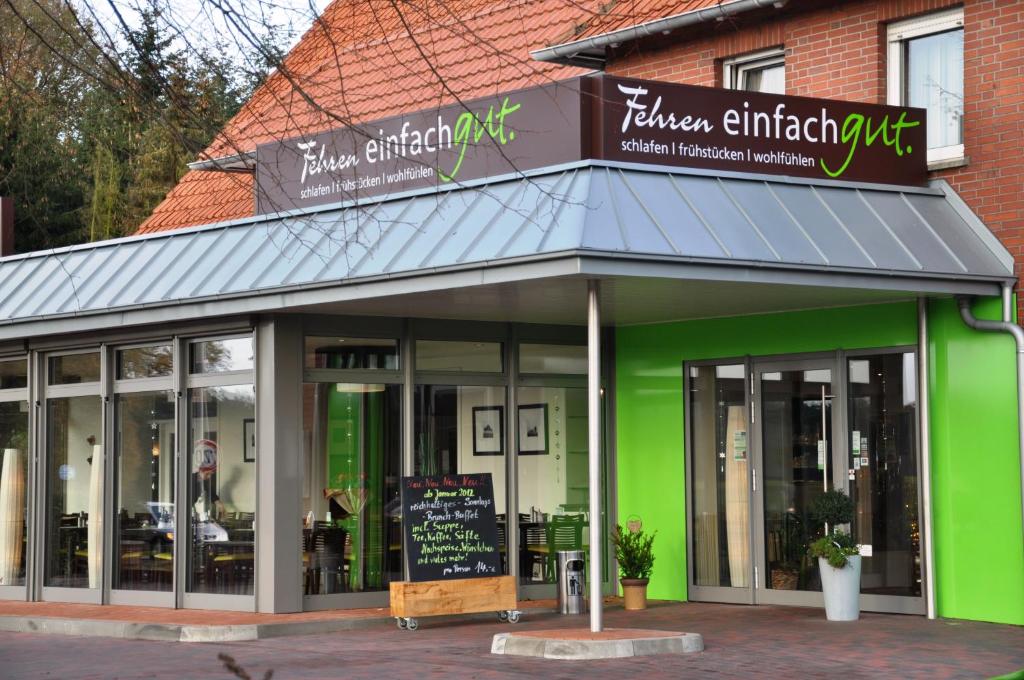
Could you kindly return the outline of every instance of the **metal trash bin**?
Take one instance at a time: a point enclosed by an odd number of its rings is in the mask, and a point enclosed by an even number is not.
[[[585,595],[586,591],[585,554],[582,550],[557,551],[557,567],[558,603],[561,614],[582,614],[586,612]]]

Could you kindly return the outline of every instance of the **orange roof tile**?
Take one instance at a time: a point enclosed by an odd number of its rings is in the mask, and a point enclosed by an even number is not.
[[[584,0],[459,0],[389,3],[378,0],[335,0],[287,56],[281,69],[270,76],[200,157],[217,158],[253,150],[258,144],[428,108],[571,77],[584,73],[581,69],[531,60],[529,51],[551,43],[600,7],[600,1]],[[248,216],[253,212],[252,177],[244,174],[192,171],[173,189],[137,231],[144,233]]]

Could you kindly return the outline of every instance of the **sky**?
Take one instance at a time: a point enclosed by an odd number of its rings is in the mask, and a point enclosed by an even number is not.
[[[225,18],[225,9],[236,17],[236,21],[244,21],[254,33],[264,34],[267,27],[273,27],[286,51],[295,44],[312,24],[314,17],[330,4],[330,0],[154,0],[163,11],[166,21],[182,31],[179,46],[208,47],[219,44],[227,54],[239,50],[239,44],[249,46],[238,37],[240,33],[237,26],[231,25]],[[118,11],[130,25],[138,25],[139,8],[147,5],[150,0],[78,0],[80,4],[102,21],[116,26]]]

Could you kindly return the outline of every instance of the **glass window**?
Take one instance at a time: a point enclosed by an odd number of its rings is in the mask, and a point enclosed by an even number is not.
[[[48,488],[47,517],[47,550],[45,586],[84,588],[99,588],[102,580],[102,509],[103,487],[102,404],[99,396],[64,397],[47,399],[47,446],[48,468],[46,474]]]
[[[743,365],[694,366],[690,370],[689,399],[692,488],[694,583],[702,586],[748,587],[750,571],[750,515],[748,485],[750,458],[750,441],[747,422],[745,369]]]
[[[769,51],[756,53],[730,59],[723,62],[723,83],[727,89],[731,89],[776,94],[785,94],[785,58],[782,50],[771,50]]]
[[[25,569],[27,550],[27,536],[26,529],[27,503],[28,411],[28,403],[24,401],[0,402],[0,586],[16,586],[25,584]]]
[[[253,343],[251,337],[244,337],[218,340],[190,342],[190,372],[194,374],[227,372],[234,371],[249,370],[253,368],[254,362]]]
[[[0,361],[0,390],[24,388],[27,386],[27,360],[23,359],[10,360]]]
[[[173,353],[171,344],[161,344],[152,346],[117,350],[117,364],[116,379],[132,379],[171,376],[173,369]]]
[[[962,159],[964,155],[963,119],[964,113],[964,55],[963,8],[958,8],[891,24],[888,29],[888,104],[923,108],[927,110],[928,162]]]
[[[519,373],[544,374],[574,374],[585,375],[588,371],[588,354],[586,345],[531,344],[525,343],[519,345]]]
[[[171,591],[173,580],[174,511],[174,464],[175,432],[174,393],[169,390],[115,395],[115,465],[114,506],[117,510],[114,538],[114,589]]]
[[[304,516],[303,547],[303,593],[309,595],[388,590],[391,581],[402,579],[402,539],[399,495],[402,471],[401,440],[401,385],[334,383],[309,383],[304,386],[304,464],[302,507]]]
[[[188,505],[191,517],[190,548],[188,563],[188,592],[252,595],[254,591],[254,561],[256,505],[256,476],[255,397],[253,385],[243,385],[189,389],[189,472]]]
[[[849,493],[857,504],[852,532],[858,543],[869,548],[862,560],[861,592],[868,593],[910,596],[921,596],[920,536],[918,523],[916,433],[917,381],[915,352],[906,352],[849,359],[849,422],[850,434]]]
[[[497,373],[503,372],[502,353],[502,344],[497,342],[477,342],[418,340],[416,344],[416,371],[492,372]]]
[[[100,381],[100,352],[89,352],[89,353],[54,356],[49,357],[49,384],[54,385],[96,382]]]
[[[557,550],[582,550],[588,542],[589,518],[588,406],[586,388],[523,387],[518,390],[518,442],[518,524],[520,581],[525,584],[556,583],[555,560]]]
[[[342,337],[308,336],[305,340],[305,368],[324,369],[398,370],[398,341],[393,339],[375,339]]]
[[[506,447],[505,387],[487,386],[418,385],[415,392],[414,419],[414,475],[438,475],[454,473],[490,473],[492,477],[499,533],[499,543],[502,550],[507,544],[505,451]],[[508,573],[507,559],[503,556],[503,572]]]
[[[905,41],[905,89],[904,102],[909,106],[927,109],[927,137],[929,149],[963,144],[964,75],[963,62],[963,29],[959,29],[912,39]]]

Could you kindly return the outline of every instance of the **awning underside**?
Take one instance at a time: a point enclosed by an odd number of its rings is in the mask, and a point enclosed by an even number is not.
[[[927,189],[851,186],[762,177],[726,177],[592,162],[534,176],[300,215],[260,219],[98,243],[0,260],[0,323],[251,296],[282,291],[488,267],[560,255],[624,255],[679,267],[720,265],[733,271],[738,267],[821,273],[850,273],[941,280],[951,284],[1006,281],[1013,278],[1013,257],[943,183]]]

